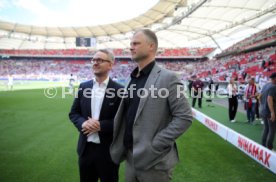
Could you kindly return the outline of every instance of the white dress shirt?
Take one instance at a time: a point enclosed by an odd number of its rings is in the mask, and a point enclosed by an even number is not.
[[[230,97],[232,96],[236,96],[237,94],[237,88],[236,84],[231,85],[233,84],[228,84],[227,89],[228,93]]]
[[[92,116],[91,117],[96,120],[99,120],[99,118],[103,101],[104,99],[105,91],[107,87],[107,85],[109,81],[109,77],[108,76],[106,80],[104,80],[100,85],[96,80],[95,78],[93,81],[92,95],[91,102],[91,112]],[[94,132],[96,133],[90,133],[87,139],[88,142],[98,143],[99,145],[100,141],[99,137],[98,132]]]

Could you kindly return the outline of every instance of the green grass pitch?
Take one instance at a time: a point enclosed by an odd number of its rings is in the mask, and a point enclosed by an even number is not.
[[[78,172],[76,147],[78,134],[77,131],[68,119],[68,112],[72,104],[73,96],[68,96],[62,99],[60,94],[61,90],[58,90],[59,94],[54,98],[50,99],[44,96],[43,89],[36,89],[32,90],[26,90],[6,92],[0,92],[0,179],[1,182],[75,182],[79,181]],[[272,173],[254,161],[230,144],[225,141],[195,120],[192,127],[182,136],[177,140],[180,158],[181,162],[175,167],[173,175],[173,182],[181,182],[185,181],[196,182],[215,181],[228,182],[247,182],[249,181],[276,182],[276,176]],[[120,181],[124,182],[124,165],[122,164],[120,170]]]

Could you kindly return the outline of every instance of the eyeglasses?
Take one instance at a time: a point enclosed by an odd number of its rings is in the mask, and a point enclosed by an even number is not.
[[[101,64],[105,62],[112,62],[110,60],[106,60],[99,58],[93,58],[91,61],[92,64],[99,63],[97,64]]]

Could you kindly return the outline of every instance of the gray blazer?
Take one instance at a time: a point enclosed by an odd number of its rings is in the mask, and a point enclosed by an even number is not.
[[[158,98],[151,97],[150,91],[148,97],[140,99],[139,106],[136,115],[133,127],[133,159],[135,168],[139,170],[146,170],[152,168],[165,170],[173,168],[179,160],[175,140],[189,128],[193,119],[190,105],[189,104],[183,93],[183,85],[174,73],[164,69],[155,64],[151,72],[145,85],[145,88],[148,89],[152,86],[158,90],[155,90],[153,95]],[[124,114],[125,107],[123,99],[122,100],[114,120],[114,128],[113,141],[110,148],[111,157],[114,162],[118,164],[126,158],[127,151],[124,146],[123,142],[126,124]],[[160,88],[166,88],[169,92],[168,97],[164,98],[165,92],[160,96],[157,94]],[[182,90],[181,94],[176,90]]]

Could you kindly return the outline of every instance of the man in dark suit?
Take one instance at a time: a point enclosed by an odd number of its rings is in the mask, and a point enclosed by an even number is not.
[[[68,117],[79,131],[79,138],[77,150],[79,157],[79,162],[80,182],[97,182],[99,178],[103,182],[118,182],[118,173],[119,165],[114,164],[111,159],[109,151],[109,148],[113,138],[113,121],[121,100],[118,96],[117,91],[123,87],[110,79],[108,74],[111,69],[114,62],[114,57],[112,53],[107,50],[99,50],[93,57],[92,61],[93,67],[93,72],[95,76],[95,79],[80,84],[79,90],[77,94]]]

